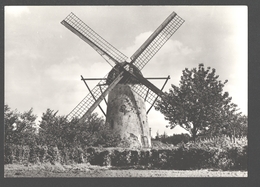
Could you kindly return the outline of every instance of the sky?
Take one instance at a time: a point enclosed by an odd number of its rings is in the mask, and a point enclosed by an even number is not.
[[[4,64],[5,72],[5,104],[21,112],[27,111],[33,108],[34,113],[38,116],[37,122],[41,119],[42,114],[49,108],[55,111],[60,115],[66,115],[89,93],[86,87],[80,79],[80,75],[87,78],[102,78],[111,70],[111,66],[92,48],[60,23],[71,11],[76,15],[96,32],[120,51],[130,58],[133,54],[152,33],[174,10],[185,22],[143,69],[142,73],[144,77],[171,77],[164,89],[167,93],[173,84],[178,86],[182,72],[185,68],[196,68],[201,62],[206,67],[215,68],[220,81],[229,80],[224,88],[232,97],[232,102],[237,104],[243,114],[248,115],[248,43],[248,13],[247,6],[5,6],[4,36],[5,40]],[[153,109],[148,113],[148,121],[151,128],[153,138],[158,131],[160,135],[165,132],[169,135],[186,132],[180,127],[172,129],[165,127],[169,124],[160,112]],[[161,88],[165,80],[150,80],[153,84]],[[88,85],[92,88],[99,82],[91,81]],[[98,108],[94,111],[103,116]],[[104,102],[100,105],[106,110]]]

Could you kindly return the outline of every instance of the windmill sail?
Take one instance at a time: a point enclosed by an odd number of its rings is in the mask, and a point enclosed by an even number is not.
[[[87,25],[82,21],[74,14],[70,13],[61,23],[67,28],[77,35],[78,36],[87,43],[98,52],[101,56],[107,60],[111,60],[115,62],[117,65],[119,62],[123,62],[126,61],[128,57],[126,56],[114,47],[104,39],[100,36]]]
[[[118,82],[123,78],[123,72],[124,74],[123,70],[113,81],[108,81],[112,83],[108,85],[107,84],[107,74],[104,78],[104,80],[101,80],[91,91],[73,110],[67,115],[67,118],[70,122],[73,118],[77,117],[76,118],[83,120],[90,115],[111,90],[115,87]]]
[[[140,71],[149,61],[159,50],[165,43],[177,30],[184,22],[185,21],[174,12],[173,13],[169,15],[169,16],[154,32],[144,43],[131,57],[131,63],[133,63]]]
[[[131,56],[131,60],[130,64],[132,64],[140,70],[144,67],[159,50],[167,41],[178,29],[184,22],[184,20],[174,12],[172,12],[166,19],[153,33],[136,52]],[[141,84],[132,84],[131,86],[134,91],[152,105],[153,105],[159,94],[160,98],[161,97],[165,94],[155,86],[152,83],[145,79],[141,77],[137,78],[139,79]]]
[[[130,71],[126,71],[125,73],[126,81],[123,83],[128,84],[129,84],[134,92],[138,94],[140,96],[146,101],[150,104],[153,104],[155,100],[158,96],[163,97],[164,95],[164,93],[149,81],[141,75],[136,73],[136,74],[131,73]],[[135,77],[139,82],[139,84],[132,84],[132,77]]]

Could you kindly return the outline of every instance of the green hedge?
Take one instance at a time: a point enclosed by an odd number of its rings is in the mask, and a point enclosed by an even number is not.
[[[223,148],[217,147],[211,147],[212,145],[197,143],[185,144],[173,149],[156,149],[134,150],[118,148],[103,148],[87,147],[83,148],[77,147],[66,147],[62,149],[58,149],[57,147],[37,146],[24,146],[8,144],[5,145],[5,154],[4,158],[5,164],[20,163],[24,164],[27,163],[41,163],[48,162],[53,163],[58,162],[62,164],[85,163],[89,163],[93,165],[121,167],[155,169],[174,169],[178,170],[199,169],[211,169],[234,170],[247,170],[247,145],[242,146],[239,144],[233,144]]]

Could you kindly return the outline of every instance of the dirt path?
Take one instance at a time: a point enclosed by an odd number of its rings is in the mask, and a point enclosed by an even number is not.
[[[4,176],[8,178],[19,177],[41,177],[39,178],[46,177],[247,177],[248,175],[247,171],[220,171],[198,170],[165,170],[111,170],[106,167],[93,166],[85,165],[72,165],[68,166],[56,165],[55,166],[46,164],[44,165],[25,166],[21,165],[15,165],[5,165]]]

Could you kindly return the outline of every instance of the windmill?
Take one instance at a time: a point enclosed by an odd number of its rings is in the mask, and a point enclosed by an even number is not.
[[[130,58],[129,62],[127,57],[95,32],[74,14],[70,13],[61,23],[67,28],[74,33],[93,48],[112,66],[112,70],[103,78],[98,78],[99,82],[91,91],[85,80],[94,80],[81,77],[90,92],[67,116],[68,121],[76,117],[83,121],[84,121],[98,106],[106,117],[106,123],[113,129],[120,134],[122,140],[127,142],[128,147],[151,147],[151,138],[147,118],[147,114],[156,101],[158,97],[164,98],[163,88],[170,77],[167,77],[162,89],[158,88],[148,80],[150,78],[144,78],[141,72],[143,68],[159,50],[165,43],[178,29],[185,21],[174,12],[172,12],[166,19],[141,46]],[[107,113],[104,112],[100,105],[103,99],[107,104]],[[147,112],[144,103],[147,102],[152,105]],[[108,94],[108,99],[106,102],[106,97]],[[112,62],[115,66],[111,65]]]

